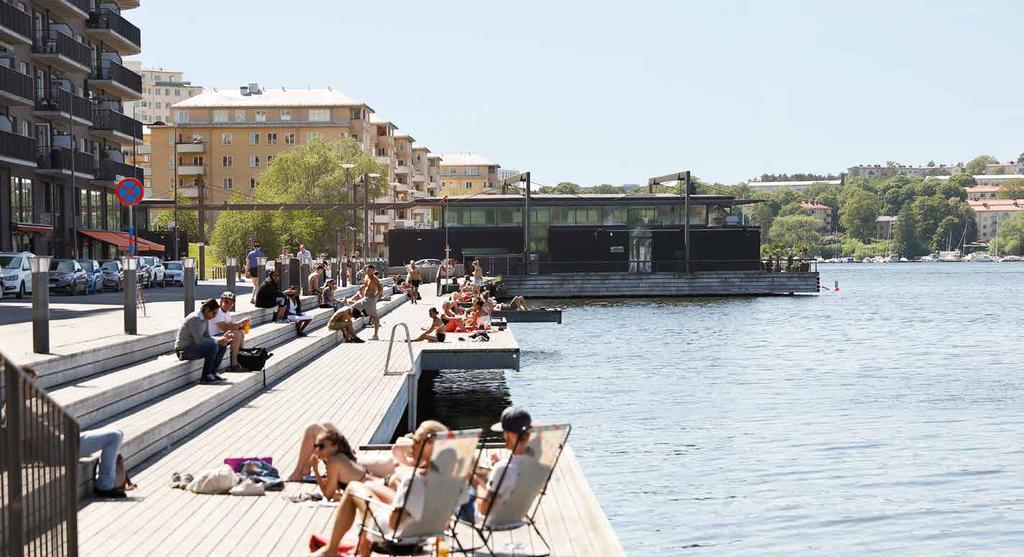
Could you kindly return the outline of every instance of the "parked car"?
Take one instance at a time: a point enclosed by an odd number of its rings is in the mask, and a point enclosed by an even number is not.
[[[102,292],[102,274],[100,270],[100,265],[98,261],[91,259],[78,259],[77,261],[86,273],[88,278],[88,287],[86,292],[87,294],[91,293]]]
[[[20,299],[27,293],[31,293],[32,287],[29,258],[34,256],[29,252],[0,252],[0,271],[3,281],[2,295],[13,294]]]
[[[115,291],[121,291],[123,288],[124,275],[122,262],[118,260],[107,260],[102,263],[101,268],[101,290],[105,290],[109,289]]]
[[[75,260],[71,259],[56,259],[51,261],[49,277],[49,286],[51,290],[59,291],[63,290],[72,295],[86,292],[88,287],[88,278],[86,273],[79,263]]]
[[[149,287],[156,285],[162,287],[164,286],[165,269],[162,262],[158,257],[150,256],[143,256],[139,258],[145,274],[145,285]]]
[[[165,283],[171,285],[179,285],[183,286],[184,278],[184,267],[182,261],[169,261],[164,263],[165,271]],[[197,285],[198,282],[198,275],[196,275],[194,280]]]

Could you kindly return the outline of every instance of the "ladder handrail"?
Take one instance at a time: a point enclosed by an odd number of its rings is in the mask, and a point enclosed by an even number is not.
[[[414,365],[414,361],[412,348],[410,331],[406,323],[397,323],[392,327],[384,370],[384,375],[401,375],[408,372],[393,372],[389,371],[389,366],[395,337],[395,333],[399,326],[405,330],[406,344],[408,349],[410,365],[410,372]]]

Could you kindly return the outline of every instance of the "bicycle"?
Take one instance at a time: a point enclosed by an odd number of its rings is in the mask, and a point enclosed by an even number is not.
[[[146,300],[145,301],[144,291],[141,281],[136,281],[136,299],[137,307],[141,309],[144,317],[147,316],[145,304]]]

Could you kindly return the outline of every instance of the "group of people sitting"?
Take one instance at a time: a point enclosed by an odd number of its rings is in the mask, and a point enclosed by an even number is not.
[[[230,365],[227,371],[232,372],[244,371],[238,362],[239,351],[244,345],[245,336],[251,326],[249,317],[239,319],[232,315],[235,308],[235,294],[228,290],[221,294],[219,299],[209,299],[203,302],[199,309],[186,316],[176,335],[174,346],[174,352],[180,361],[203,359],[204,363],[200,382],[212,384],[226,379],[217,373],[225,353],[230,349]]]

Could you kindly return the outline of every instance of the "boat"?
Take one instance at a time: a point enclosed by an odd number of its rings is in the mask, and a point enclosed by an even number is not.
[[[896,254],[892,254],[888,256],[887,261],[891,263],[896,263],[901,261],[901,258]]]
[[[941,251],[939,252],[937,260],[941,262],[960,262],[962,259],[962,253],[958,250],[950,250],[948,251]]]
[[[1001,262],[1024,262],[1024,257],[1011,255],[1010,256],[1006,256],[1001,259]]]
[[[993,262],[996,260],[991,256],[984,252],[975,252],[963,258],[962,261],[971,262]]]
[[[930,254],[920,258],[920,261],[929,263],[934,262],[938,262],[939,258],[938,254]]]

